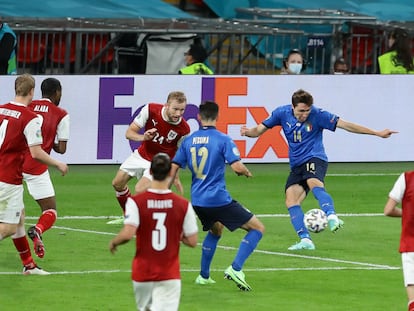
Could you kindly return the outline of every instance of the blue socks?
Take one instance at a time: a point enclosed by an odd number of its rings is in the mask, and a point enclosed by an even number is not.
[[[206,236],[203,242],[202,246],[201,267],[200,275],[207,280],[210,276],[210,267],[213,257],[215,253],[218,242],[221,236],[216,236],[214,235],[209,231]]]
[[[260,231],[256,230],[250,230],[245,236],[241,242],[236,256],[232,264],[233,269],[237,271],[243,270],[242,269],[242,268],[246,260],[254,250],[262,237],[262,233]]]
[[[300,206],[301,205],[295,205],[290,207],[289,206],[288,210],[290,217],[291,222],[297,234],[301,239],[306,238],[310,239],[310,235],[309,232],[305,226],[303,221],[304,215],[304,214]]]
[[[320,208],[325,212],[327,216],[332,215],[330,214],[335,214],[334,206],[332,197],[325,191],[325,188],[321,187],[314,187],[312,190],[314,197],[318,200]]]

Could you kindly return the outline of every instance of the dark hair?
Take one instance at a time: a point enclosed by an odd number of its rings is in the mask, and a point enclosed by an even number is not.
[[[334,72],[336,70],[338,65],[345,65],[349,71],[348,66],[348,64],[347,63],[343,57],[339,57],[341,58],[336,59],[334,63],[333,70],[334,68]]]
[[[41,87],[42,97],[47,98],[49,98],[55,95],[57,91],[61,91],[62,89],[60,81],[54,78],[48,78],[44,80],[43,80],[41,84]]]
[[[189,49],[188,54],[192,56],[196,63],[197,62],[203,63],[207,58],[207,53],[203,46],[199,44],[191,44]]]
[[[151,162],[151,164],[150,171],[154,179],[158,181],[162,181],[166,179],[170,171],[171,167],[171,161],[169,156],[165,153],[157,153],[153,158]]]
[[[394,51],[397,53],[393,59],[394,64],[398,66],[399,65],[403,66],[407,71],[414,70],[413,57],[411,51],[411,38],[406,30],[399,28],[394,29],[390,32],[389,37],[395,40],[393,44],[389,49],[389,51]]]
[[[199,113],[202,120],[216,120],[218,115],[219,109],[219,107],[217,103],[213,101],[205,101],[200,105],[199,109]]]
[[[307,92],[302,89],[300,89],[293,93],[292,98],[292,104],[295,108],[299,103],[303,103],[310,107],[311,106],[313,105],[313,98],[311,94]]]
[[[302,70],[300,71],[306,70],[306,65],[307,61],[306,61],[302,52],[298,49],[291,49],[288,53],[286,57],[283,60],[283,67],[286,69],[288,69],[287,63],[290,56],[294,54],[299,54],[302,58]]]

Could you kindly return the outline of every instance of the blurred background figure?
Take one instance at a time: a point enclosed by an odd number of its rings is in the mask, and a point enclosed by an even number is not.
[[[400,28],[396,28],[389,34],[388,41],[388,46],[389,48],[387,52],[378,57],[379,68],[380,74],[414,74],[414,63],[413,56],[411,50],[411,39],[407,31]]]
[[[333,74],[348,74],[350,73],[349,68],[347,63],[343,57],[339,57],[341,58],[337,58],[333,66]]]
[[[0,75],[17,74],[16,63],[16,49],[17,41],[16,36],[12,29],[5,23],[0,20]]]
[[[287,56],[283,59],[283,67],[280,73],[281,74],[299,74],[303,72],[306,68],[306,63],[304,59],[303,54],[297,49],[293,49],[288,52]]]
[[[179,74],[197,74],[210,75],[214,74],[212,70],[204,63],[208,57],[207,52],[201,44],[191,44],[189,50],[184,54],[186,65],[186,67],[184,67],[179,70]]]

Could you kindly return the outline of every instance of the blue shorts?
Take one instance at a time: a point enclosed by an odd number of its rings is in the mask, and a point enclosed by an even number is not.
[[[218,207],[207,207],[193,206],[194,209],[203,226],[203,231],[207,231],[211,229],[215,222],[219,222],[223,224],[228,230],[233,231],[239,228],[246,223],[253,217],[252,213],[238,202],[234,200],[229,204],[224,206]]]
[[[326,175],[328,166],[328,162],[325,161],[318,158],[311,158],[306,162],[296,167],[292,168],[290,174],[287,179],[285,187],[285,191],[291,186],[297,184],[301,185],[305,190],[307,194],[310,191],[306,181],[311,178],[316,178],[322,182],[323,182]]]

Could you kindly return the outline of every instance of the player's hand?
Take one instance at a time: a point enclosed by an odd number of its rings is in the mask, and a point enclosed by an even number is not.
[[[150,129],[144,132],[144,140],[150,140],[154,138],[157,131],[157,129],[155,128],[151,128],[153,129]]]
[[[113,254],[117,251],[117,247],[111,240],[109,244],[109,249],[112,254]]]
[[[66,164],[62,162],[58,162],[58,165],[57,163],[56,168],[60,171],[62,176],[65,176],[67,173],[69,169],[67,164]]]
[[[240,129],[240,135],[242,136],[246,136],[246,132],[249,130],[246,125],[242,125]]]
[[[383,138],[387,138],[391,136],[393,134],[399,133],[398,131],[388,130],[390,129],[385,129],[383,130],[379,132],[378,131],[378,136],[382,137]]]

